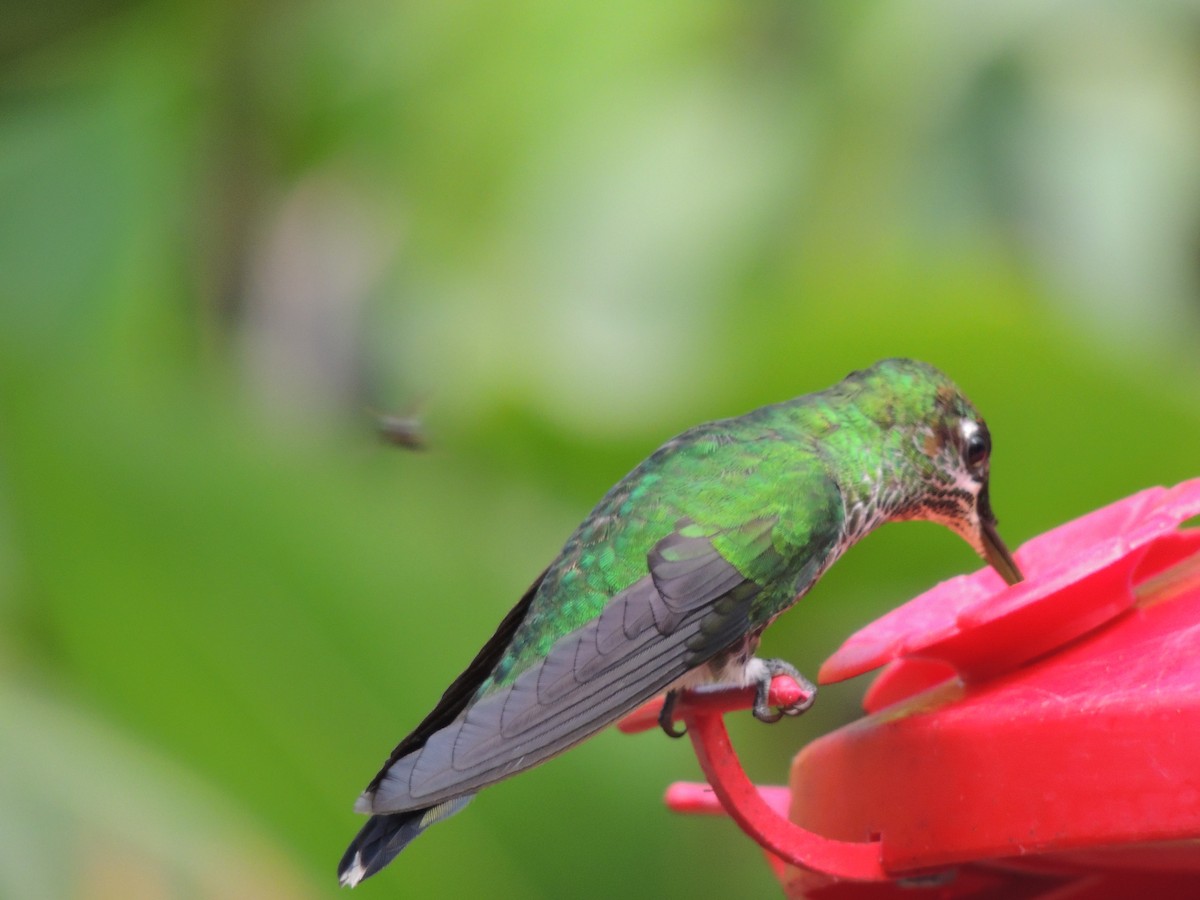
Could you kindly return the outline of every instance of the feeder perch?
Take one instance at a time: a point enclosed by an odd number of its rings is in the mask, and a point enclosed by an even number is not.
[[[1200,530],[1179,527],[1200,513],[1200,478],[1169,489],[1150,488],[1039,536],[1015,551],[1026,580],[1009,588],[991,568],[948,580],[859,631],[826,661],[819,674],[825,684],[883,667],[864,697],[865,717],[805,746],[793,760],[788,787],[756,787],[748,780],[731,745],[722,716],[752,706],[751,690],[694,691],[681,696],[673,712],[686,727],[708,784],[676,783],[667,790],[667,805],[680,812],[728,814],[763,849],[790,898],[839,898],[1106,900],[1153,895],[1159,900],[1200,897]],[[621,721],[624,732],[657,727],[658,704],[651,704]],[[771,703],[785,706],[803,695],[797,683],[781,676],[772,683]]]

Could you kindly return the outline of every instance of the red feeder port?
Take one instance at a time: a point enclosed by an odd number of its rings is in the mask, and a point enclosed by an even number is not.
[[[1045,898],[1200,897],[1200,530],[1179,530],[1180,523],[1200,513],[1200,479],[1170,489],[1150,488],[1029,541],[1014,554],[1028,580],[1008,588],[991,569],[949,580],[851,636],[820,670],[825,684],[885,666],[864,699],[867,716],[804,747],[794,761],[788,788],[754,788],[741,769],[720,716],[751,704],[747,691],[681,697],[675,713],[686,725],[709,785],[672,785],[667,802],[678,811],[726,812],[766,850],[789,896],[813,898]],[[633,715],[623,727],[633,730],[656,722],[654,710]],[[774,703],[786,704],[795,682],[776,678]]]

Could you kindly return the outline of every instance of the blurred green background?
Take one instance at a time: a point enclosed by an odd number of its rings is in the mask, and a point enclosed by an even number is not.
[[[360,822],[350,805],[393,745],[424,714],[603,491],[661,441],[687,426],[822,387],[885,355],[913,355],[944,367],[987,415],[996,441],[992,496],[1010,545],[1138,488],[1200,475],[1200,4],[1186,3],[605,2],[156,2],[149,0],[6,0],[0,32],[0,897],[334,897],[336,861]],[[433,830],[359,893],[365,896],[775,896],[759,852],[726,821],[673,818],[660,803],[667,782],[698,777],[687,743],[606,733],[558,760],[484,793],[467,813]],[[931,525],[887,527],[852,552],[764,642],[810,673],[856,627],[945,577],[980,565],[961,540]],[[862,684],[829,687],[811,715],[769,729],[737,716],[733,733],[755,778],[780,782],[798,745],[855,717]],[[384,446],[373,431],[372,409],[422,417],[431,449],[416,455]]]

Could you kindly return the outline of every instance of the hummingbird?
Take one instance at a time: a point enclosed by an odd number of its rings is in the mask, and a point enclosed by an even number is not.
[[[767,692],[773,676],[786,673],[804,682],[794,665],[754,656],[764,628],[801,598],[849,547],[884,522],[921,519],[939,522],[961,535],[1010,585],[1023,577],[998,534],[989,498],[990,433],[981,415],[948,377],[928,363],[888,358],[824,390],[691,428],[661,446],[607,492],[428,715],[399,744],[356,802],[355,810],[371,816],[339,862],[339,882],[352,887],[380,870],[425,829],[460,811],[482,788],[537,765],[590,737],[654,696],[666,693],[660,725],[675,737],[670,709],[677,691],[709,684],[755,687],[754,716],[768,722],[804,711],[811,696],[789,708],[769,709]]]

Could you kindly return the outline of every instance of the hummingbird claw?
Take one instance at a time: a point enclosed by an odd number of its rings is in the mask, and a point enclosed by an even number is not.
[[[676,729],[672,717],[677,698],[677,691],[671,690],[666,693],[663,704],[658,717],[658,724],[667,736],[676,739],[686,736],[686,728]]]
[[[774,711],[768,706],[764,695],[761,699],[756,699],[752,712],[755,718],[764,723],[769,724],[773,724],[781,720],[783,716],[783,712],[779,710]]]
[[[783,659],[761,659],[761,676],[755,681],[756,691],[753,715],[760,721],[770,724],[777,722],[784,716],[799,716],[810,708],[815,700],[816,687],[792,665]],[[803,698],[795,703],[772,710],[769,705],[769,696],[772,679],[779,675],[785,675],[795,680],[804,692]]]

